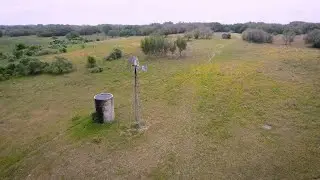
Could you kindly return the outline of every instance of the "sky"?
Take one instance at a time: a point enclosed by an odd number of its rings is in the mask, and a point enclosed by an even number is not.
[[[255,22],[280,23],[284,24],[295,21],[320,22],[320,0],[220,0],[0,0],[0,24],[4,25],[27,24],[76,24],[81,25],[86,24],[90,25],[103,24],[137,24],[162,23],[167,21],[178,22],[219,22],[224,24],[237,23],[241,23],[250,21]]]

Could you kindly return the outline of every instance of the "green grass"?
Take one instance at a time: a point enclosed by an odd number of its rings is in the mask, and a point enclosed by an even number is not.
[[[219,34],[211,40],[192,40],[182,58],[170,57],[155,58],[143,56],[139,48],[140,37],[112,39],[88,44],[84,49],[75,46],[67,53],[62,55],[75,63],[77,71],[59,76],[42,75],[30,77],[14,78],[0,83],[0,129],[2,133],[0,137],[0,152],[1,156],[0,175],[1,179],[63,179],[95,178],[100,179],[222,179],[314,179],[319,178],[320,155],[319,157],[320,107],[319,50],[298,46],[284,47],[277,44],[252,44],[244,42],[236,34],[232,40],[221,40]],[[131,106],[132,94],[132,72],[125,58],[132,54],[138,56],[142,64],[148,64],[148,72],[139,74],[142,109],[142,116],[148,128],[144,133],[133,131],[130,127],[134,121]],[[93,95],[102,92],[111,92],[115,98],[116,123],[102,125],[93,123],[89,115],[94,109]],[[85,69],[87,55],[96,56],[99,65],[105,69],[102,73],[92,74]],[[116,46],[125,51],[124,59],[108,62],[102,60]],[[45,56],[42,60],[50,60],[53,56]],[[270,131],[263,128],[266,124],[271,126]]]

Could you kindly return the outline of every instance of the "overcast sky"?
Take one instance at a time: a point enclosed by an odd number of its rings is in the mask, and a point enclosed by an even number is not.
[[[0,0],[0,24],[93,24],[91,25],[108,23],[111,24],[148,24],[153,22],[157,22],[161,23],[167,21],[177,22],[181,21],[186,22],[211,22],[230,23],[254,21],[264,22],[287,23],[291,21],[297,21],[320,22],[320,0],[219,0],[85,0]]]

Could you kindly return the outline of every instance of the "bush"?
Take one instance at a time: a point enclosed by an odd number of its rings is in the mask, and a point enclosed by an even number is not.
[[[94,57],[90,56],[88,56],[87,59],[87,66],[86,64],[87,68],[92,68],[97,66],[96,61],[96,59]]]
[[[22,59],[21,59],[17,65],[16,68],[18,69],[16,70],[18,75],[33,75],[40,74],[45,71],[45,70],[48,65],[48,63],[42,62],[38,59],[34,58],[26,57]]]
[[[165,55],[170,48],[170,44],[168,40],[162,36],[152,36],[148,37],[145,37],[145,38],[141,40],[140,46],[144,54],[149,55]]]
[[[100,39],[98,38],[96,38],[96,41],[100,41]]]
[[[183,50],[185,50],[187,46],[187,41],[181,37],[179,35],[175,43],[179,50],[180,56],[181,56]]]
[[[169,42],[169,49],[172,55],[175,53],[176,49],[176,47],[177,47],[175,42]]]
[[[67,48],[65,47],[61,47],[59,50],[60,53],[66,53],[67,52]]]
[[[0,39],[3,35],[3,33],[1,29],[0,32]]]
[[[0,60],[7,59],[7,55],[5,53],[1,52],[0,53]]]
[[[306,45],[307,44],[311,44],[312,46],[312,47],[316,48],[320,48],[320,30],[318,29],[316,29],[310,32],[304,37]]]
[[[73,65],[70,61],[63,57],[55,57],[55,60],[53,62],[52,61],[48,67],[47,66],[46,72],[50,74],[61,74],[68,73],[73,71]]]
[[[201,30],[197,29],[193,31],[193,35],[195,39],[199,39],[200,35],[200,31]]]
[[[76,39],[80,37],[80,34],[76,31],[73,31],[69,32],[67,35],[66,33],[66,37],[69,41],[70,40]]]
[[[58,50],[52,49],[44,49],[35,53],[35,56],[40,56],[52,54],[56,54],[59,53]]]
[[[242,39],[246,41],[257,43],[272,43],[273,39],[272,35],[266,32],[261,29],[246,29],[242,34]]]
[[[190,40],[193,36],[192,32],[187,32],[184,34],[184,38],[186,38],[189,42]]]
[[[110,54],[104,59],[109,60],[114,60],[122,58],[122,51],[120,49],[116,48],[114,48]]]
[[[22,43],[19,43],[15,45],[15,50],[19,51],[27,48],[27,46],[26,45]]]
[[[209,28],[207,26],[206,28],[202,28],[199,30],[200,32],[199,38],[204,39],[211,39],[213,35],[213,31]]]
[[[33,56],[39,52],[40,50],[41,52],[42,47],[41,46],[33,45],[28,47],[24,50],[24,54],[27,56]]]
[[[285,30],[283,33],[282,38],[285,44],[286,45],[290,44],[289,45],[294,41],[295,36],[295,32],[291,30]]]
[[[222,35],[222,39],[231,39],[231,34],[229,33],[223,33]]]
[[[108,32],[108,36],[111,36],[112,38],[118,36],[119,36],[119,32],[116,30],[111,30],[109,31]]]
[[[96,66],[98,67],[89,68],[89,72],[92,73],[99,73],[103,71],[103,68]]]
[[[25,57],[24,57],[17,63],[10,63],[5,67],[0,67],[0,80],[5,80],[10,78],[10,76],[20,76],[35,75],[43,73],[46,68],[48,65],[48,63],[41,62],[41,61],[35,58]]]

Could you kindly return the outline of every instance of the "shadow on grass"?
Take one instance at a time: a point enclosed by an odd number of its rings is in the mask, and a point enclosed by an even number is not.
[[[72,120],[72,124],[73,124],[70,130],[71,130],[71,136],[75,138],[79,139],[87,137],[95,136],[100,135],[106,135],[113,132],[114,134],[117,130],[117,124],[116,122],[110,123],[106,123],[102,124],[94,122],[91,115],[88,115],[83,117],[77,116],[73,117]]]

